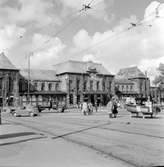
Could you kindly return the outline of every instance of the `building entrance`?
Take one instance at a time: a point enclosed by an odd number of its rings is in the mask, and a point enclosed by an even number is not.
[[[91,95],[90,99],[91,98],[90,100],[93,106],[95,105],[95,100],[94,95]]]

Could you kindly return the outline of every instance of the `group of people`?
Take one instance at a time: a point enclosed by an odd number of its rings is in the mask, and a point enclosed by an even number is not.
[[[84,115],[91,115],[93,112],[93,106],[91,102],[88,103],[84,101],[81,105],[81,107],[80,107]]]
[[[119,107],[118,103],[119,104],[117,100],[118,99],[113,98],[108,102],[107,107],[109,113],[109,117],[112,118],[116,118],[118,113],[118,105]]]
[[[117,117],[119,104],[116,98],[113,98],[108,102],[107,107],[107,108],[109,115],[110,118],[115,118]],[[90,102],[88,102],[84,101],[84,102],[80,104],[80,108],[83,114],[86,115],[91,115],[93,112],[94,107],[95,109],[96,113],[98,109],[98,108],[97,104],[96,106],[95,104],[93,108],[93,104]]]

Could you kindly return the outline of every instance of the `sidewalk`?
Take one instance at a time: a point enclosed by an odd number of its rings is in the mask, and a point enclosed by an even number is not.
[[[4,120],[3,122],[0,126],[0,146],[8,145],[13,144],[15,144],[23,142],[37,139],[44,138],[44,135],[40,134],[39,134],[35,132],[30,129],[27,128],[20,125],[16,125],[11,123],[6,123]]]

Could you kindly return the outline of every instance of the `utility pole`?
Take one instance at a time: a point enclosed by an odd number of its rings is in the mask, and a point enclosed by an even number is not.
[[[33,54],[33,52],[31,52],[29,53],[27,59],[28,57],[28,90],[27,94],[28,104],[30,103],[30,88],[31,74],[31,64],[30,59]]]

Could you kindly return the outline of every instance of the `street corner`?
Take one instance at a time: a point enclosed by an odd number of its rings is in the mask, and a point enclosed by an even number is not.
[[[38,133],[28,128],[24,127],[20,125],[16,125],[9,123],[5,123],[0,126],[0,146],[5,146],[7,145],[16,144],[29,141],[37,139],[40,139],[45,137],[44,134]]]

